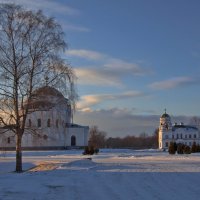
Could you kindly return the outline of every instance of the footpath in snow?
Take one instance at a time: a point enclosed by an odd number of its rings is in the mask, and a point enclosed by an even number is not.
[[[158,199],[165,200],[186,199],[195,200],[200,199],[200,154],[184,155],[181,156],[177,155],[171,156],[164,152],[152,151],[114,150],[102,150],[99,155],[89,156],[84,156],[78,151],[58,151],[36,152],[24,152],[23,159],[25,172],[20,174],[12,173],[15,163],[14,152],[9,152],[5,156],[0,156],[0,200],[42,200],[51,199],[62,200],[66,199],[73,200],[94,200],[120,200],[130,200],[135,199],[141,200],[146,199],[151,200]]]

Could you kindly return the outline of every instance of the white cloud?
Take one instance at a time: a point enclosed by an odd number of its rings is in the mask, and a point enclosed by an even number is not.
[[[78,84],[85,85],[106,86],[123,87],[123,85],[121,81],[118,76],[116,76],[113,74],[107,73],[106,71],[97,69],[85,68],[75,68],[75,72],[78,78]]]
[[[97,60],[101,60],[106,58],[107,56],[98,52],[94,51],[87,50],[83,49],[77,49],[79,50],[73,49],[71,50],[67,50],[66,53],[67,55],[83,58],[89,60],[93,60],[91,61]]]
[[[80,11],[77,9],[73,8],[69,6],[65,3],[63,3],[51,0],[33,0],[35,1],[29,0],[0,0],[0,3],[13,3],[23,5],[25,8],[33,10],[43,10],[46,14],[47,12],[50,16],[54,16],[58,14],[66,15],[71,16],[78,16],[80,15]],[[91,30],[88,28],[83,26],[72,24],[66,21],[66,18],[60,18],[59,21],[62,25],[63,30],[68,31],[84,32],[88,32]]]
[[[189,77],[176,77],[174,78],[162,81],[155,82],[149,85],[150,88],[157,90],[161,90],[172,89],[178,87],[184,86],[186,85],[190,85],[197,82],[198,81],[193,78]]]
[[[78,111],[75,116],[75,121],[78,123],[83,124],[87,124],[91,126],[97,125],[98,126],[100,130],[102,130],[106,132],[108,137],[124,137],[128,135],[138,135],[143,132],[145,132],[151,135],[157,127],[159,123],[159,116],[155,115],[144,116],[142,115],[135,115],[134,113],[134,109],[120,108],[111,108],[113,109],[104,110],[106,109],[101,110],[97,110],[88,112],[84,112]]]
[[[67,30],[79,32],[90,32],[90,29],[82,26],[71,24],[64,22],[62,22],[62,28],[65,30]]]
[[[144,75],[150,72],[142,68],[139,64],[135,63],[127,62],[123,60],[111,57],[111,56],[101,53],[94,51],[87,50],[83,49],[73,49],[71,50],[67,50],[66,53],[67,56],[78,57],[90,62],[90,67],[86,66],[78,67],[76,67],[76,72],[78,79],[78,83],[83,85],[92,85],[120,87],[124,87],[123,81],[122,81],[124,77],[129,76],[133,76]]]
[[[106,70],[110,70],[114,71],[114,70],[121,73],[122,74],[127,73],[127,72],[132,74],[135,75],[142,75],[146,73],[146,71],[139,66],[139,65],[135,63],[131,63],[123,61],[124,60],[113,58],[111,58],[106,61],[108,62],[103,65],[108,69]]]
[[[144,96],[145,94],[141,92],[137,91],[125,91],[127,92],[116,94],[104,94],[88,95],[82,96],[80,100],[77,104],[78,111],[79,110],[84,111],[84,110],[88,111],[90,109],[91,111],[91,107],[95,105],[99,104],[105,101],[109,101],[111,100],[113,101],[123,99],[134,98]]]
[[[120,74],[126,74],[139,75],[143,75],[149,73],[147,70],[142,68],[139,64],[130,62],[127,62],[121,59],[111,57],[111,56],[95,51],[88,50],[82,49],[71,49],[73,50],[68,50],[66,51],[66,55],[71,56],[78,57],[91,61],[98,61],[101,65],[102,66],[101,69],[103,68],[106,72],[111,73],[109,72]]]
[[[124,108],[111,108],[113,109],[93,110],[89,110],[89,112],[82,111],[78,111],[75,115],[75,119],[76,123],[85,124],[92,126],[96,125],[100,128],[98,129],[105,131],[108,135],[106,136],[111,137],[124,137],[128,135],[138,135],[141,133],[145,132],[150,135],[153,134],[155,129],[158,128],[160,115],[146,115],[136,114],[137,111],[133,108],[132,109]],[[191,119],[191,117],[181,116],[173,116],[172,119],[172,123],[176,122],[178,123],[183,122],[187,125]]]
[[[56,1],[52,0],[18,0],[0,0],[1,3],[13,3],[20,4],[30,9],[40,9],[45,10],[51,12],[62,13],[68,15],[79,15],[80,13],[80,11],[69,6],[64,3],[60,3]]]

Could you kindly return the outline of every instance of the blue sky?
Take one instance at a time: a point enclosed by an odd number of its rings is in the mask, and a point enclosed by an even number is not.
[[[38,0],[32,1],[26,0],[6,1],[0,0],[0,2],[15,2],[32,9],[41,9],[48,15],[55,17],[58,22],[62,25],[68,45],[68,49],[65,53],[65,57],[74,68],[77,76],[77,88],[80,98],[77,104],[78,108],[75,117],[77,123],[92,125],[97,125],[102,130],[113,136],[121,136],[139,134],[144,131],[151,134],[158,124],[159,116],[164,112],[164,108],[167,108],[167,112],[172,115],[174,120],[184,120],[187,124],[189,116],[199,116],[200,111],[199,107],[200,97],[199,89],[200,83],[200,9],[200,1],[196,0],[150,0],[75,0],[71,1],[65,0]]]

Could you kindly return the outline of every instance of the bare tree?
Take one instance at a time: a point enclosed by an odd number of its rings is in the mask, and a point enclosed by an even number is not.
[[[61,26],[52,18],[47,17],[40,11],[37,12],[26,10],[22,7],[14,4],[0,4],[0,102],[0,124],[7,127],[15,134],[16,140],[16,172],[22,172],[22,137],[24,133],[28,110],[28,106],[23,106],[29,104],[34,90],[47,84],[63,91],[72,102],[74,102],[75,96],[73,92],[73,80],[74,76],[72,70],[60,56],[60,53],[65,50],[66,46]]]
[[[99,130],[97,126],[94,126],[90,128],[89,135],[90,133],[89,140],[89,146],[93,146],[95,148],[101,148],[105,147],[106,135],[106,133],[102,131]]]

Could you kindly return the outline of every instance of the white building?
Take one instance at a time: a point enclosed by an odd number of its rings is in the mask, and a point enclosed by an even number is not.
[[[69,100],[64,97],[59,91],[54,88],[46,86],[35,91],[31,100],[30,104],[28,105],[29,113],[27,116],[25,132],[23,136],[22,145],[24,149],[62,149],[66,148],[86,146],[88,145],[89,127],[87,126],[81,126],[76,124],[72,124],[72,117],[71,106]],[[4,147],[10,148],[15,147],[15,137],[12,132],[8,132],[4,134],[0,134],[0,148],[6,148]],[[1,128],[1,132],[5,131],[6,127]],[[26,104],[23,106],[27,106]]]
[[[177,144],[179,143],[187,145],[191,147],[194,141],[196,144],[200,144],[200,139],[199,132],[198,128],[189,125],[185,125],[182,123],[178,124],[176,123],[173,125],[172,125],[170,116],[166,112],[160,117],[159,134],[158,140],[159,144],[159,149],[168,149],[170,142],[176,142]]]

